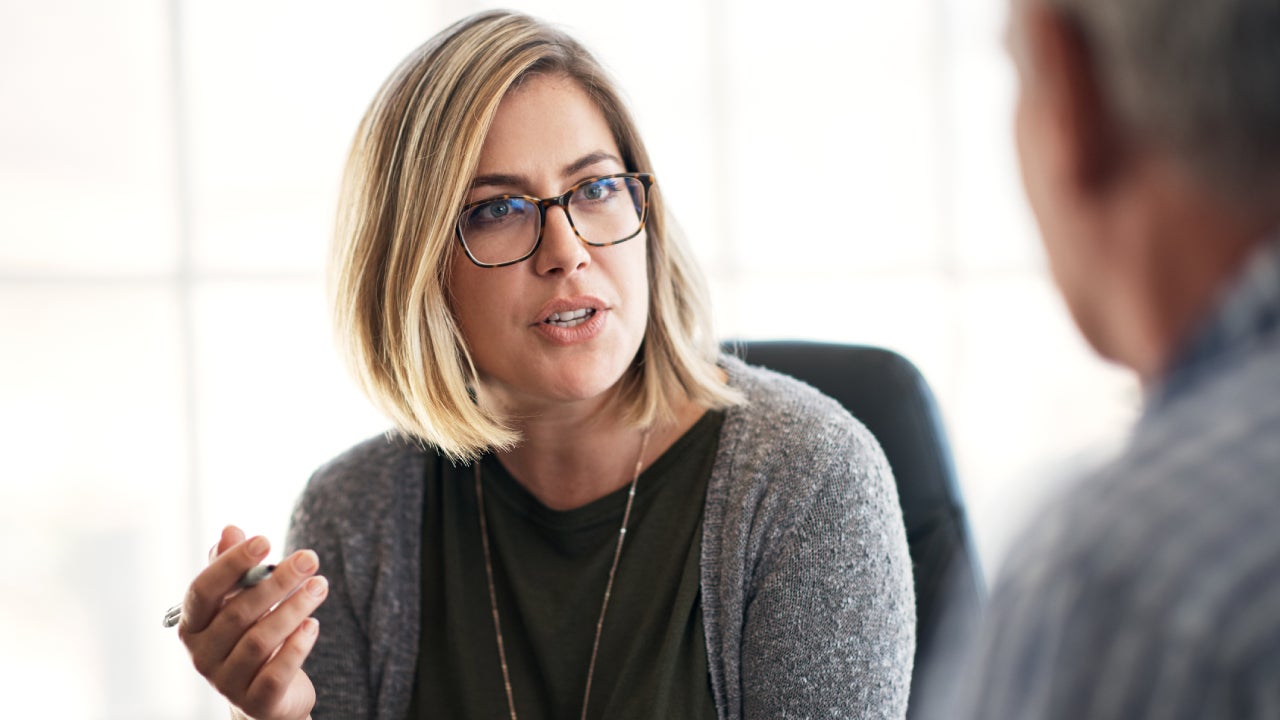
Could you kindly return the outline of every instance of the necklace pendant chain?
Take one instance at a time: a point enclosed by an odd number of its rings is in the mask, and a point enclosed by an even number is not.
[[[586,720],[589,700],[602,631],[626,535],[631,512],[650,434],[647,428],[642,432],[640,449],[636,462],[625,508],[597,622],[582,704],[581,720]],[[490,604],[508,708],[511,720],[518,720],[513,695],[497,603],[489,538],[481,479],[480,462],[475,461],[474,480]]]

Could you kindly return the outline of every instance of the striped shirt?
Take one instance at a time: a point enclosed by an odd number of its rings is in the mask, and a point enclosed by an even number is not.
[[[1072,488],[1042,515],[1008,558],[967,663],[953,670],[962,674],[938,718],[1006,719],[1280,718],[1280,234],[1258,248],[1199,335],[1147,400],[1145,411],[1124,454],[1101,473]]]

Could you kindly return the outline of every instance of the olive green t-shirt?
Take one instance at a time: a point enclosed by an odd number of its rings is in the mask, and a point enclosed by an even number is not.
[[[602,631],[589,708],[590,718],[716,718],[710,686],[700,599],[700,547],[706,488],[717,446],[724,413],[708,412],[640,476],[625,543]],[[549,509],[524,489],[491,455],[480,463],[497,601],[516,711],[522,720],[579,718],[596,624],[630,486],[569,512]],[[410,718],[509,718],[486,579],[472,467],[456,467],[441,459],[429,467],[424,501],[421,641]]]

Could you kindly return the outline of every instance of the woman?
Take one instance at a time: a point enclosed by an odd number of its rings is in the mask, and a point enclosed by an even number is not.
[[[260,586],[234,594],[236,579],[267,556],[266,540],[224,530],[214,562],[191,584],[180,632],[198,668],[244,715],[261,719],[478,717],[565,718],[903,717],[915,634],[910,567],[896,494],[884,457],[870,434],[832,401],[796,381],[718,355],[699,274],[686,248],[670,233],[647,153],[618,94],[595,60],[571,38],[528,17],[489,11],[455,24],[407,58],[382,88],[359,128],[347,169],[334,262],[337,328],[367,393],[392,417],[400,433],[360,444],[316,472],[298,505],[289,537],[295,552]]]

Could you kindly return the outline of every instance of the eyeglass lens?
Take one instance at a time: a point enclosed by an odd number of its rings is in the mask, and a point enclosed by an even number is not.
[[[537,243],[541,232],[539,208],[535,199],[517,196],[492,200],[468,209],[460,220],[459,227],[463,242],[476,261],[486,264],[502,264],[522,258],[530,254]],[[639,179],[627,177],[614,177],[595,180],[576,188],[570,196],[566,210],[575,231],[587,244],[606,245],[635,236],[642,227],[645,202],[645,187]]]

